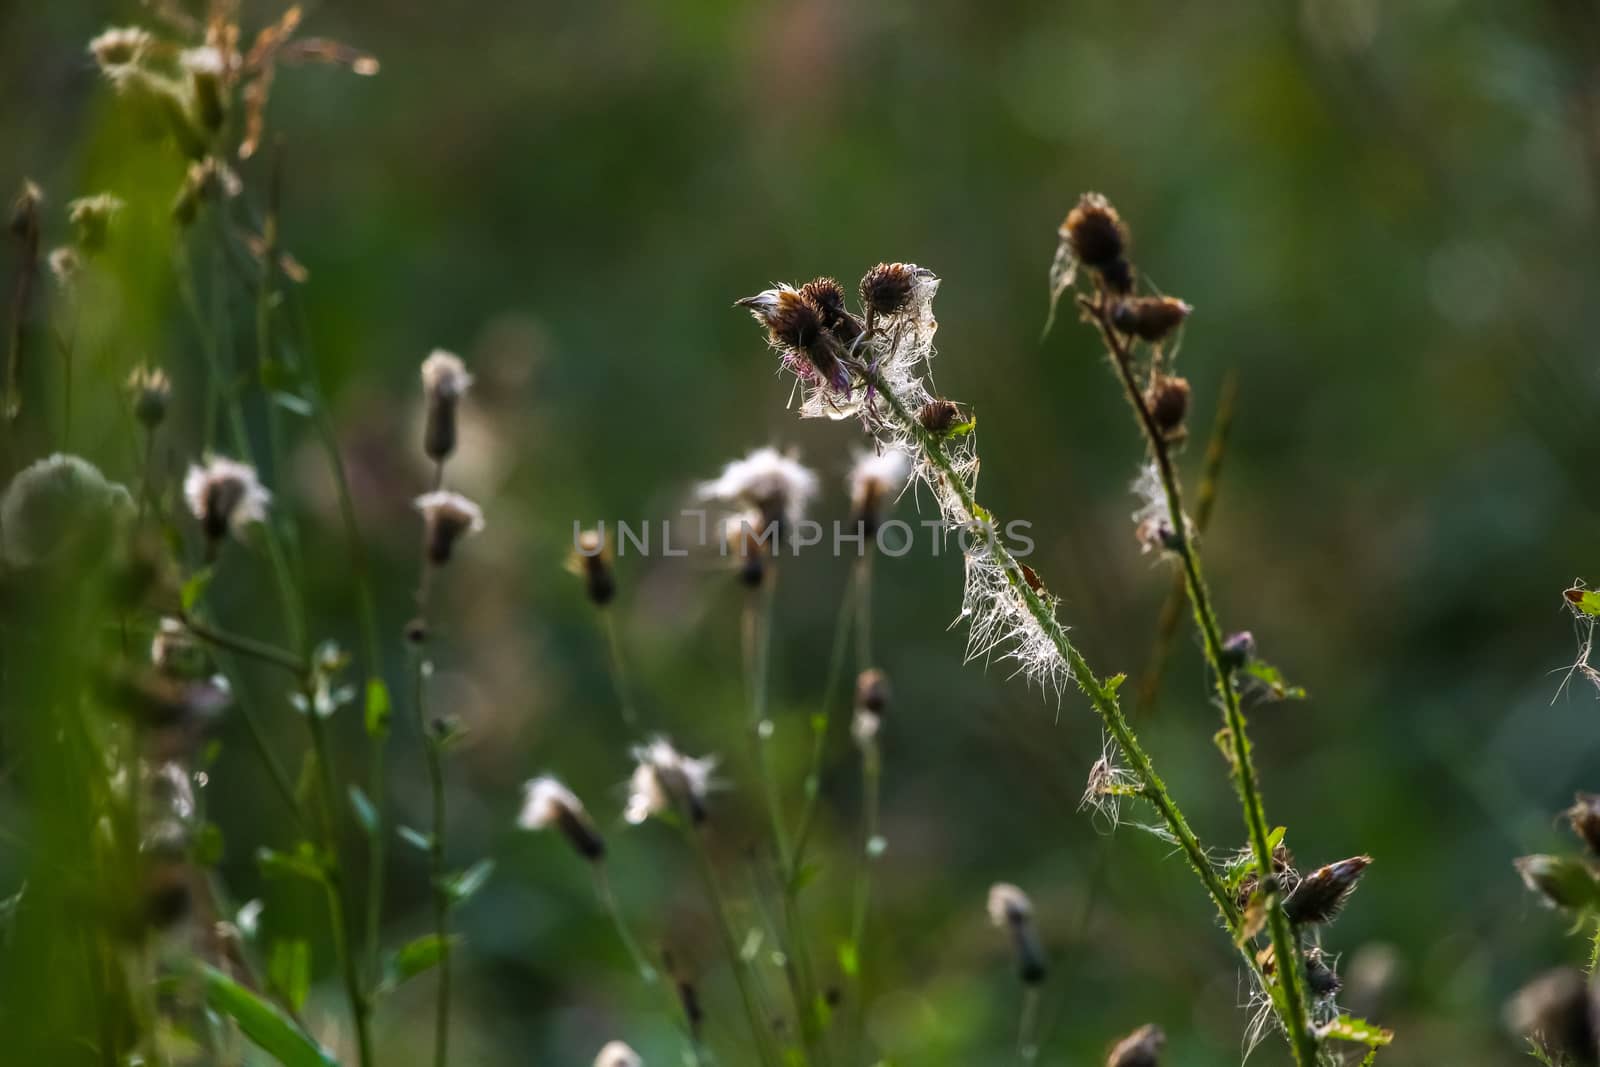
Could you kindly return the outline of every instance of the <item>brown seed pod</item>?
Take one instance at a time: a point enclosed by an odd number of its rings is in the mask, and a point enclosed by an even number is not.
[[[1116,303],[1111,312],[1112,323],[1118,330],[1152,343],[1161,341],[1185,321],[1192,312],[1192,307],[1183,301],[1172,297],[1138,297],[1124,299]]]
[[[915,290],[917,267],[901,263],[880,263],[866,272],[859,284],[859,291],[863,304],[874,316],[883,317],[900,313],[908,307]]]
[[[947,433],[962,420],[962,412],[955,403],[944,399],[935,399],[925,404],[918,412],[918,420],[925,430],[937,436],[941,436]]]
[[[1145,393],[1143,400],[1157,429],[1165,440],[1170,442],[1182,439],[1186,434],[1184,423],[1189,405],[1191,390],[1187,378],[1158,374]]]
[[[853,343],[864,330],[864,325],[848,310],[845,289],[832,277],[819,277],[805,284],[799,291],[802,297],[816,307],[821,314],[822,326],[846,345]]]
[[[1356,856],[1319,868],[1303,878],[1284,903],[1284,911],[1292,923],[1299,925],[1328,923],[1335,919],[1372,861],[1370,856]]]
[[[1103,269],[1122,260],[1127,241],[1126,228],[1115,209],[1103,195],[1091,192],[1083,195],[1067,216],[1060,229],[1061,236],[1068,241],[1074,254],[1081,263],[1094,269]]]

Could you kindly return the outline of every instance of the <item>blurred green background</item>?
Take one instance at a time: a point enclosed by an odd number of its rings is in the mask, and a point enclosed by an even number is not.
[[[268,127],[284,138],[283,243],[311,272],[302,297],[375,566],[391,685],[401,681],[418,534],[409,500],[425,487],[416,366],[435,345],[458,350],[478,376],[450,482],[485,505],[489,530],[465,550],[436,601],[437,700],[471,729],[448,769],[452,862],[495,857],[495,877],[462,913],[458,1062],[585,1064],[607,1039],[626,1038],[652,1063],[676,1062],[672,1024],[636,982],[582,868],[557,837],[514,830],[522,781],[548,769],[583,795],[612,838],[612,880],[639,933],[703,976],[713,1044],[730,1048],[744,1032],[687,857],[670,832],[620,826],[628,756],[593,612],[563,567],[574,521],[669,518],[727,460],[763,443],[798,447],[828,487],[816,517],[842,517],[855,424],[800,424],[760,336],[732,302],[779,279],[856,275],[882,258],[917,262],[941,275],[938,385],[979,416],[985,504],[1034,525],[1036,567],[1094,665],[1141,679],[1170,577],[1139,552],[1127,517],[1141,444],[1090,332],[1067,317],[1039,343],[1056,224],[1083,189],[1105,191],[1133,224],[1135,257],[1155,283],[1195,305],[1178,367],[1193,380],[1201,435],[1227,370],[1240,374],[1237,423],[1205,552],[1225,626],[1246,629],[1311,699],[1260,707],[1252,718],[1269,813],[1305,867],[1366,851],[1375,866],[1328,939],[1361,1009],[1399,1034],[1380,1064],[1470,1066],[1522,1062],[1500,1019],[1504,997],[1537,971],[1585,952],[1517,883],[1512,857],[1569,846],[1554,816],[1576,789],[1600,789],[1600,706],[1581,682],[1553,701],[1575,643],[1559,594],[1578,575],[1600,580],[1600,443],[1594,321],[1600,176],[1600,11],[1580,0],[962,4],[946,0],[460,4],[353,0],[310,9],[306,31],[347,40],[382,59],[376,79],[316,66],[279,72]],[[915,554],[878,567],[875,640],[898,697],[885,731],[884,854],[869,933],[870,1035],[895,1064],[991,1064],[1013,1057],[1018,992],[1003,940],[982,913],[989,883],[1010,880],[1031,892],[1057,968],[1045,990],[1046,1064],[1092,1064],[1117,1035],[1154,1020],[1183,1067],[1237,1064],[1244,1022],[1237,960],[1182,859],[1136,827],[1110,834],[1074,808],[1101,739],[1082,698],[1041,699],[1003,666],[962,665],[959,557]],[[47,239],[64,240],[63,202],[105,188],[127,200],[79,359],[73,447],[120,481],[136,477],[119,387],[133,363],[153,358],[174,375],[177,407],[158,461],[175,478],[199,446],[204,364],[175,296],[168,208],[183,170],[168,147],[133,138],[83,46],[101,28],[146,17],[136,4],[58,0],[0,8],[0,186],[34,177],[48,194]],[[732,873],[763,826],[742,746],[737,586],[715,558],[621,560],[618,613],[645,719],[692,751],[725,754],[718,834]],[[1197,646],[1186,627],[1142,737],[1203,840],[1223,851],[1243,843]],[[816,552],[785,568],[773,700],[788,798],[797,805],[808,714],[815,709],[847,565]],[[236,723],[225,723],[205,802],[228,842],[222,873],[239,900],[266,894],[264,925],[322,922],[313,904],[260,879],[253,852],[293,837]],[[326,469],[303,425],[273,487],[302,528],[318,633],[357,646],[348,564]],[[823,873],[807,898],[823,974],[846,927],[859,809],[854,753],[841,735],[824,780]],[[214,593],[234,627],[272,637],[278,627],[259,550],[235,552]],[[385,1063],[422,1063],[431,1030],[432,983],[420,978],[385,1004],[377,1027]],[[428,928],[421,856],[398,846],[387,910],[393,943]],[[401,714],[389,797],[401,822],[427,819],[419,745]],[[329,1041],[344,1010],[323,941],[311,1017]],[[336,722],[347,771],[364,758],[358,714]],[[302,731],[260,678],[287,759]],[[241,169],[258,193],[267,174],[260,158]],[[1273,1040],[1251,1062],[1288,1062]],[[247,28],[278,11],[246,3]]]

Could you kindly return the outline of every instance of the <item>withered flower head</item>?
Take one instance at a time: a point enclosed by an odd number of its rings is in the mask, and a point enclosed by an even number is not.
[[[83,262],[76,249],[71,246],[63,245],[52,250],[48,257],[48,265],[52,276],[57,286],[63,290],[72,290],[82,273]]]
[[[819,311],[823,328],[831,332],[846,346],[851,345],[863,332],[864,326],[848,309],[845,289],[832,277],[819,277],[803,285],[799,291],[803,300],[807,301]]]
[[[148,31],[138,27],[107,28],[89,42],[88,49],[104,73],[111,74],[117,69],[139,63],[154,43],[154,38]]]
[[[217,543],[231,531],[236,532],[249,523],[265,521],[272,494],[261,484],[254,467],[220,456],[207,456],[204,464],[191,464],[184,481],[184,495],[190,511],[200,521],[208,542]]]
[[[74,229],[77,246],[82,251],[92,253],[103,249],[107,241],[111,223],[125,205],[120,198],[110,193],[101,193],[93,196],[75,199],[67,204],[69,222]]]
[[[580,856],[592,862],[600,862],[606,853],[604,843],[580,800],[553,776],[542,776],[525,783],[524,802],[517,823],[522,829],[534,831],[552,827],[558,829]]]
[[[880,263],[867,271],[860,282],[859,291],[864,306],[877,318],[891,317],[905,312],[935,292],[940,281],[931,271],[913,264],[901,263]]]
[[[222,127],[226,111],[226,98],[225,79],[228,72],[228,60],[221,49],[209,45],[186,50],[180,56],[180,65],[188,75],[196,117],[204,128],[215,131]]]
[[[1045,955],[1035,927],[1031,901],[1017,886],[1007,883],[995,883],[988,893],[987,908],[991,923],[1008,931],[1017,959],[1019,977],[1026,985],[1040,984],[1046,976],[1047,970]]]
[[[870,668],[860,673],[856,681],[852,735],[857,744],[865,748],[874,743],[881,727],[882,717],[890,701],[891,691],[888,677],[880,668]]]
[[[1506,1005],[1505,1018],[1509,1027],[1518,1034],[1538,1043],[1556,1063],[1593,1067],[1597,1062],[1597,1047],[1596,1018],[1600,1008],[1594,988],[1581,972],[1571,968],[1559,968],[1545,973],[1521,989]]]
[[[1331,997],[1336,995],[1343,985],[1333,967],[1328,962],[1321,948],[1311,947],[1305,951],[1304,957],[1308,986],[1315,997]]]
[[[1244,668],[1255,654],[1256,643],[1251,631],[1244,630],[1228,635],[1224,640],[1222,646],[1222,666],[1229,671]]]
[[[1284,902],[1284,913],[1295,925],[1328,923],[1335,919],[1372,861],[1371,857],[1362,855],[1339,861],[1317,869],[1304,877]]]
[[[1600,905],[1600,882],[1593,869],[1580,859],[1548,855],[1531,855],[1515,859],[1514,865],[1529,890],[1537,894],[1548,907],[1579,912]]]
[[[962,412],[954,402],[944,399],[934,399],[925,404],[918,413],[918,420],[924,429],[936,436],[944,436],[962,420]]]
[[[422,364],[421,373],[425,397],[426,411],[424,434],[424,452],[437,463],[442,463],[455,449],[457,438],[457,403],[474,382],[459,356],[437,348]]]
[[[609,538],[599,528],[575,531],[574,550],[569,562],[569,570],[584,579],[586,593],[593,604],[599,608],[611,603],[616,591],[612,546]]]
[[[853,518],[862,526],[864,534],[869,538],[875,535],[887,504],[904,489],[911,470],[911,459],[906,453],[895,447],[886,447],[880,452],[863,452],[859,454],[849,473],[848,483],[851,495]]]
[[[437,490],[419,496],[415,501],[415,506],[424,516],[426,553],[428,561],[435,566],[448,563],[452,556],[455,545],[464,536],[480,532],[485,525],[481,509],[469,499],[455,492]]]
[[[610,1041],[601,1049],[594,1062],[594,1067],[644,1067],[644,1062],[637,1052],[622,1041]]]
[[[132,397],[134,413],[137,420],[148,430],[153,430],[164,420],[171,394],[171,383],[164,371],[159,368],[144,366],[138,366],[133,369],[127,382],[127,387]]]
[[[849,392],[851,378],[839,358],[845,353],[842,343],[828,328],[828,314],[811,296],[786,284],[780,283],[762,292],[737,301],[737,305],[748,309],[757,322],[767,328],[770,343],[783,354],[786,365],[801,378],[824,381],[837,392]]]
[[[1584,843],[1593,855],[1600,856],[1600,794],[1578,793],[1575,798],[1575,803],[1566,813],[1573,831]]]
[[[701,500],[727,502],[755,509],[761,513],[766,523],[778,522],[781,530],[803,516],[806,507],[819,491],[819,481],[816,474],[792,456],[786,455],[771,447],[763,447],[727,464],[718,478],[700,484],[696,493]]]
[[[1259,873],[1254,867],[1252,851],[1247,848],[1241,855],[1245,862],[1251,863],[1251,869],[1239,882],[1236,893],[1236,902],[1241,911],[1247,907],[1260,885]],[[1272,856],[1273,875],[1281,885],[1284,879],[1294,868],[1294,857],[1288,847],[1280,841],[1274,846]]]
[[[1161,341],[1184,322],[1193,309],[1190,305],[1176,298],[1151,296],[1124,299],[1117,302],[1111,312],[1112,322],[1119,331],[1153,343]]]
[[[723,537],[728,553],[738,562],[739,580],[749,588],[758,588],[766,577],[768,556],[777,551],[777,538],[776,527],[768,522],[760,511],[750,510],[725,518],[722,523]]]
[[[1172,442],[1181,440],[1187,433],[1184,424],[1190,401],[1190,385],[1186,378],[1158,373],[1145,393],[1143,400],[1157,429],[1165,440]]]
[[[1166,1040],[1163,1029],[1153,1024],[1147,1024],[1134,1031],[1116,1044],[1108,1056],[1107,1067],[1159,1067],[1159,1056]]]
[[[651,817],[677,809],[685,810],[691,822],[700,823],[706,818],[705,801],[712,784],[711,777],[717,762],[715,757],[692,758],[679,753],[665,737],[657,737],[632,752],[638,764],[630,780],[625,816],[627,822],[638,825]]]
[[[1102,269],[1122,260],[1127,242],[1126,228],[1119,215],[1106,198],[1098,193],[1089,192],[1083,195],[1067,216],[1060,229],[1061,236],[1068,241],[1075,257],[1085,265],[1097,269]]]

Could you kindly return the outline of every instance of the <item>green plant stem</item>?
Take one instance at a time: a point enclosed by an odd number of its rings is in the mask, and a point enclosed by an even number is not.
[[[1240,702],[1224,660],[1222,632],[1203,576],[1199,553],[1185,525],[1181,493],[1169,445],[1145,402],[1136,378],[1129,344],[1111,323],[1109,307],[1102,292],[1100,299],[1083,302],[1112,358],[1128,402],[1134,410],[1158,469],[1172,519],[1174,550],[1181,562],[1188,595],[1223,707],[1236,785],[1262,885],[1274,887],[1265,896],[1267,923],[1279,975],[1274,997],[1296,1061],[1303,1067],[1314,1067],[1318,1045],[1305,1013],[1304,967],[1299,946],[1282,905],[1282,895],[1269,873],[1274,870],[1268,824]]]
[[[658,973],[643,952],[626,924],[602,863],[595,862],[592,869],[597,898],[613,924],[620,940],[638,969],[641,980],[647,985],[654,986],[658,983]]]
[[[852,914],[849,944],[854,955],[856,988],[853,1000],[851,1033],[858,1052],[857,1060],[865,1061],[865,972],[863,944],[869,908],[873,866],[876,860],[874,853],[879,832],[881,762],[875,738],[863,745],[861,762],[863,807],[861,848],[852,899]]]
[[[1040,1009],[1040,993],[1037,985],[1029,984],[1023,988],[1018,1034],[1018,1055],[1022,1063],[1029,1064],[1036,1062],[1039,1054],[1038,1039],[1038,1028]]]
[[[448,914],[450,902],[445,876],[445,842],[446,820],[442,752],[439,738],[428,722],[426,710],[426,661],[420,649],[412,653],[413,665],[414,706],[419,733],[423,746],[431,794],[432,818],[429,853],[435,931],[440,943],[439,978],[437,987],[434,1058],[435,1067],[445,1067],[448,1061],[450,1004],[452,980]],[[424,603],[419,619],[425,620],[425,597],[428,584],[425,576],[420,597]]]
[[[704,843],[685,804],[678,804],[678,816],[683,832],[687,837],[713,913],[719,937],[729,961],[762,1064],[776,1064],[779,1060],[773,1053],[765,1016],[752,985],[747,965],[741,955],[732,927],[730,915]]]
[[[618,627],[611,611],[603,607],[598,610],[607,643],[611,678],[615,690],[624,724],[631,729],[637,726],[638,721],[633,702]]]
[[[1591,952],[1586,971],[1592,976],[1600,969],[1600,920],[1597,920],[1592,940]]]
[[[812,718],[812,747],[808,769],[804,784],[803,804],[785,880],[789,892],[797,892],[805,852],[814,823],[820,789],[821,770],[831,726],[836,696],[852,624],[853,609],[858,596],[857,588],[860,581],[860,566],[858,562],[844,588],[835,622],[833,643],[821,698],[821,709]]]
[[[303,679],[307,673],[307,666],[299,656],[273,645],[244,636],[220,630],[200,621],[188,613],[181,617],[185,628],[194,636],[204,642],[260,661],[287,671],[297,679]]]
[[[858,673],[873,667],[871,622],[872,608],[872,576],[874,555],[870,543],[856,564],[856,620],[855,624],[856,642],[856,668]]]

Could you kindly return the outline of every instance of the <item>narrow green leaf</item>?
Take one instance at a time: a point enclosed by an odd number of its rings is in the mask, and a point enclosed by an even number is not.
[[[432,848],[432,836],[409,826],[401,825],[398,829],[398,834],[401,839],[419,851],[428,853]]]
[[[1322,1036],[1376,1047],[1391,1044],[1393,1037],[1391,1031],[1350,1015],[1341,1015],[1319,1031]]]
[[[439,964],[448,950],[458,942],[456,938],[442,939],[436,934],[429,934],[417,938],[398,949],[385,961],[384,976],[379,988],[380,993],[392,992],[399,985]]]
[[[315,849],[308,842],[302,842],[292,854],[263,847],[257,851],[257,860],[263,874],[269,877],[299,877],[321,884],[326,883],[326,873],[322,862]]]
[[[338,1067],[336,1061],[305,1034],[280,1010],[211,966],[202,964],[200,971],[208,1004],[215,1010],[234,1020],[246,1037],[286,1067]]]
[[[481,889],[493,871],[495,861],[485,858],[446,881],[445,890],[452,904],[459,906]]]
[[[293,1010],[298,1012],[304,1005],[310,987],[310,946],[303,938],[277,940],[273,942],[268,965],[268,976],[273,988]]]
[[[187,614],[193,611],[203,597],[206,590],[210,583],[214,572],[208,567],[195,572],[183,584],[180,591],[180,601],[183,612]]]
[[[366,686],[365,719],[366,730],[370,737],[381,739],[388,736],[392,711],[392,705],[388,689],[381,678],[368,678]]]
[[[857,950],[853,941],[845,940],[838,945],[837,954],[841,970],[850,978],[856,977],[859,971],[859,962]]]
[[[379,815],[374,805],[359,785],[352,783],[348,787],[351,804],[358,822],[366,833],[370,835],[379,831]]]

